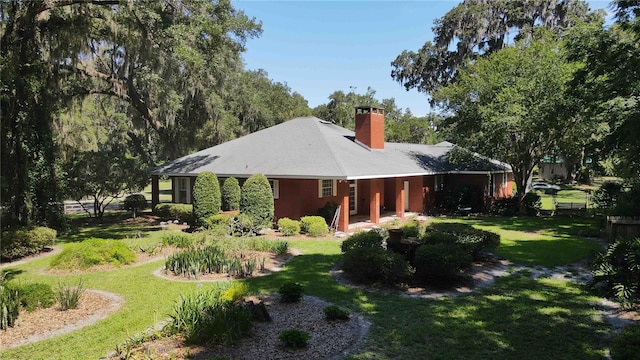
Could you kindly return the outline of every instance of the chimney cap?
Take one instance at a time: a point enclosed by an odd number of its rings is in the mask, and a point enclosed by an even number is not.
[[[386,110],[382,107],[369,105],[365,105],[361,106],[356,106],[355,109],[355,113],[358,114],[367,113],[371,113],[384,114],[384,110]]]

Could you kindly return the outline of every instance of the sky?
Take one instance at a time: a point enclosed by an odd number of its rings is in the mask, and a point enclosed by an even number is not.
[[[252,70],[263,69],[269,74],[269,78],[277,82],[286,83],[292,90],[301,94],[312,108],[328,102],[328,96],[336,91],[365,93],[369,87],[376,91],[375,98],[380,99],[395,97],[397,107],[403,109],[409,108],[414,115],[423,116],[430,112],[427,95],[414,89],[406,91],[403,86],[391,78],[391,62],[404,50],[417,51],[425,42],[434,38],[431,30],[434,20],[443,16],[460,2],[451,0],[395,1],[308,1],[234,0],[234,6],[262,23],[263,32],[260,37],[247,41],[244,56],[245,68]],[[587,1],[592,9],[607,9],[609,1]]]

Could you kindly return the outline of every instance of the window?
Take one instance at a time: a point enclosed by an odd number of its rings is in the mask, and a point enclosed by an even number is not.
[[[186,177],[179,177],[176,178],[175,201],[177,203],[191,203],[191,195],[190,178]]]
[[[438,191],[443,190],[444,186],[443,179],[443,175],[435,175],[434,180],[434,191]]]
[[[279,180],[274,180],[268,179],[269,183],[272,190],[274,200],[279,198]]]
[[[503,176],[502,187],[506,189],[508,186],[508,177],[507,173],[503,173]]]
[[[322,179],[324,180],[319,180],[318,187],[319,185],[319,198],[326,197],[336,196],[336,192],[337,188],[336,184],[336,180],[326,180]]]

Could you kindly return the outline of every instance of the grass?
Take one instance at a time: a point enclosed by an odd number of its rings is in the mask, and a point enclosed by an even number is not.
[[[610,342],[607,337],[612,331],[605,320],[594,311],[596,300],[580,284],[546,279],[534,280],[524,274],[517,274],[498,279],[494,284],[465,296],[436,299],[403,298],[387,292],[369,292],[339,284],[328,273],[340,259],[340,240],[329,238],[313,239],[288,239],[290,247],[300,250],[303,255],[294,257],[282,271],[266,276],[243,280],[252,291],[275,293],[284,282],[294,281],[303,285],[306,295],[315,295],[363,315],[372,323],[365,347],[353,355],[351,359],[550,359],[603,359]],[[124,306],[113,315],[81,330],[0,353],[1,359],[85,359],[102,357],[129,338],[166,319],[179,295],[215,287],[211,283],[173,282],[155,276],[151,273],[163,265],[161,261],[104,272],[64,275],[48,275],[41,272],[48,267],[51,258],[43,258],[15,267],[25,271],[17,277],[22,281],[36,281],[55,285],[61,282],[76,283],[81,280],[85,287],[117,293],[125,298]],[[590,240],[582,240],[578,235],[593,230],[593,222],[580,219],[489,218],[485,219],[462,218],[455,221],[467,222],[482,229],[499,231],[505,242],[498,250],[507,258],[531,265],[567,264],[577,257],[585,257],[592,248]],[[149,243],[162,241],[157,232],[151,234],[155,239],[138,239]],[[579,248],[570,254],[553,255],[560,249],[568,250],[574,247]]]
[[[171,202],[172,197],[171,195],[172,187],[171,180],[159,180],[159,202]],[[151,184],[148,184],[141,192],[149,202],[152,198],[151,188]]]

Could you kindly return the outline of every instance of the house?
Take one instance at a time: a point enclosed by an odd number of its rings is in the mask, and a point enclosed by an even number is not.
[[[393,212],[402,219],[405,212],[426,212],[433,206],[436,193],[450,187],[467,185],[481,188],[487,199],[510,196],[512,192],[512,171],[508,165],[465,151],[468,156],[462,163],[453,161],[451,155],[459,148],[448,142],[431,145],[384,142],[384,109],[371,106],[355,108],[355,132],[314,117],[301,117],[183,157],[167,163],[152,170],[152,204],[158,204],[158,176],[169,176],[172,180],[172,201],[176,203],[190,203],[192,187],[196,176],[203,171],[214,172],[219,178],[236,177],[241,181],[256,173],[262,173],[268,178],[273,190],[276,219],[284,217],[297,218],[318,213],[318,209],[331,201],[341,205],[338,222],[338,230],[347,231],[350,217],[356,214],[368,216],[371,223],[379,223],[381,208]]]

